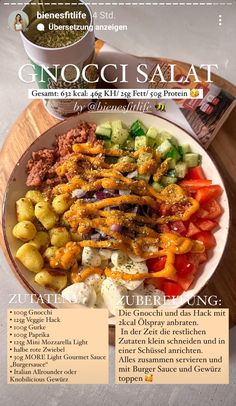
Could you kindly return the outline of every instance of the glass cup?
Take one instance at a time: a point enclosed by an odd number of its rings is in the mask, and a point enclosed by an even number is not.
[[[36,76],[37,83],[40,89],[77,89],[96,88],[96,83],[88,83],[96,80],[97,71],[93,65],[86,69],[86,81],[81,76],[81,72],[84,66],[93,64],[95,53],[95,41],[92,12],[88,6],[81,0],[75,5],[74,0],[70,1],[66,0],[64,6],[62,1],[59,6],[51,5],[47,2],[43,5],[41,0],[38,5],[27,4],[22,10],[29,16],[29,25],[27,30],[21,33],[23,44]],[[63,119],[83,110],[90,101],[86,99],[69,100],[65,99],[45,99],[44,104],[49,113],[58,118]],[[57,29],[59,26],[70,27],[76,26],[81,28],[77,30],[66,29],[62,30]],[[47,15],[49,18],[42,18]],[[66,64],[66,68],[62,69]]]

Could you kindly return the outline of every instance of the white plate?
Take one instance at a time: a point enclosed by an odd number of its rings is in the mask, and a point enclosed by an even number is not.
[[[3,216],[3,225],[5,242],[12,262],[17,273],[28,289],[33,293],[38,294],[53,293],[41,287],[34,282],[34,274],[25,269],[20,262],[15,259],[15,254],[18,248],[21,244],[12,236],[12,230],[16,222],[15,213],[15,202],[25,194],[27,190],[26,183],[26,165],[33,151],[37,151],[42,148],[50,148],[55,141],[55,137],[66,132],[77,125],[78,121],[82,120],[99,124],[105,121],[121,119],[126,125],[130,125],[135,120],[139,119],[148,127],[157,127],[158,129],[170,132],[181,144],[185,143],[189,143],[193,151],[201,154],[203,168],[207,178],[212,180],[213,184],[221,185],[225,192],[221,195],[220,203],[225,210],[219,220],[219,227],[214,234],[217,241],[217,246],[212,252],[207,262],[200,267],[198,274],[190,289],[178,298],[175,303],[175,307],[179,307],[198,294],[214,273],[221,259],[227,240],[229,225],[229,206],[227,197],[222,179],[214,163],[208,154],[198,142],[187,133],[175,125],[165,120],[155,116],[138,112],[122,113],[112,113],[86,112],[79,116],[73,117],[54,126],[37,138],[24,154],[15,167],[9,180],[6,192]],[[108,320],[110,325],[114,325],[114,317]],[[59,304],[55,307],[68,307],[68,305],[63,304]]]

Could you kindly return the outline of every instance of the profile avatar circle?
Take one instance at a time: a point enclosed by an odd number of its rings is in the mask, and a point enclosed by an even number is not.
[[[24,11],[20,10],[16,10],[11,13],[8,18],[8,25],[13,31],[20,32],[24,32],[27,28],[29,24],[29,18],[27,14]]]

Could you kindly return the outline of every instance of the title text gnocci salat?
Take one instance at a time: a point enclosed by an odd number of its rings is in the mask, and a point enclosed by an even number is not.
[[[57,82],[59,78],[68,83],[75,83],[81,78],[86,82],[91,84],[98,83],[100,79],[107,83],[128,83],[127,76],[129,69],[129,64],[106,64],[98,68],[98,64],[87,64],[81,70],[76,64],[68,64],[61,66],[58,64],[53,64],[53,72],[51,67],[42,64],[36,72],[34,64],[24,64],[19,68],[18,75],[20,80],[25,83],[32,83],[36,81],[36,77],[38,83],[45,83],[45,71],[53,82]],[[137,83],[154,83],[158,80],[162,83],[187,83],[192,76],[195,83],[200,83],[201,80],[193,64],[190,67],[186,77],[175,81],[176,73],[176,64],[169,64],[168,79],[162,71],[161,65],[157,64],[150,78],[148,74],[148,65],[143,63],[138,65],[137,64],[136,73],[137,73],[136,80]],[[200,69],[204,71],[206,75],[206,83],[212,83],[212,72],[213,68],[218,70],[218,64],[201,64]],[[92,68],[97,70],[97,75],[96,79],[92,80],[87,76],[87,71]],[[107,72],[115,78],[110,80],[106,77]],[[31,67],[35,73],[30,73],[27,68]],[[72,68],[74,72],[74,76],[71,80],[71,72]],[[68,77],[67,70],[69,67],[69,74],[70,80]]]

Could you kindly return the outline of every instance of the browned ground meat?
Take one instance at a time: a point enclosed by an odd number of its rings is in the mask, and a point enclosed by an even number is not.
[[[92,124],[81,121],[76,128],[70,130],[66,133],[58,136],[57,140],[52,149],[43,149],[32,153],[32,158],[28,161],[27,168],[27,173],[28,175],[26,183],[28,187],[36,187],[48,193],[50,184],[50,187],[67,180],[59,177],[58,176],[55,171],[56,167],[69,155],[73,153],[72,148],[73,144],[88,142],[94,146],[103,142],[96,139],[95,131],[96,129],[96,124]]]
[[[37,152],[33,152],[32,155],[32,159],[29,160],[27,166],[28,177],[26,182],[27,186],[31,186],[38,187],[40,186],[44,178],[48,172],[51,167],[55,164],[57,158],[56,155],[56,151],[53,149],[44,149]]]
[[[78,127],[70,130],[65,134],[62,135],[58,137],[58,152],[61,158],[67,155],[72,152],[72,145],[76,143],[83,143],[88,142],[93,145],[100,141],[96,139],[95,130],[96,132],[96,124],[92,124],[84,122],[81,122],[78,126]]]

